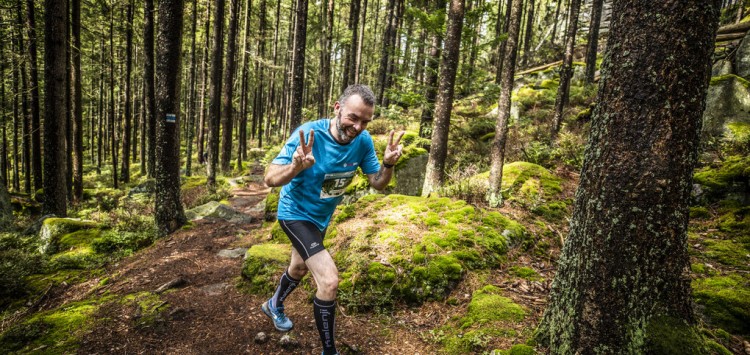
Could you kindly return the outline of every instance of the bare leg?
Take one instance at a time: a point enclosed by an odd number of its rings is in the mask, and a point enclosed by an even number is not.
[[[331,256],[327,250],[324,250],[308,258],[306,262],[307,268],[311,271],[316,283],[317,287],[316,297],[321,300],[326,301],[332,301],[336,299],[338,284],[338,272],[335,264]],[[293,254],[293,263],[294,261],[294,252]]]

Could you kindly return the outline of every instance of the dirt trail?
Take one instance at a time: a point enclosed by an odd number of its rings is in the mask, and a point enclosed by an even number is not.
[[[287,313],[296,326],[289,334],[298,343],[289,348],[282,348],[279,342],[283,334],[275,330],[259,307],[266,297],[244,294],[236,287],[242,264],[242,258],[226,258],[216,255],[221,250],[251,246],[241,238],[262,223],[262,212],[255,208],[265,197],[269,190],[261,182],[234,186],[230,200],[232,207],[253,217],[253,223],[232,223],[217,219],[198,220],[192,228],[178,231],[148,248],[111,266],[109,283],[95,292],[102,294],[108,293],[122,296],[146,291],[153,292],[162,285],[178,279],[184,284],[161,294],[162,305],[156,319],[146,319],[136,302],[110,303],[99,312],[98,317],[105,318],[105,323],[84,336],[79,353],[110,353],[126,354],[140,353],[189,354],[276,354],[281,353],[304,354],[319,354],[322,350],[312,314],[312,308],[307,290],[299,289],[287,300]],[[435,353],[434,347],[418,338],[419,331],[432,328],[442,317],[419,320],[420,325],[415,325],[415,312],[403,311],[393,317],[370,315],[347,316],[341,309],[337,318],[337,343],[341,353],[380,354],[394,353],[425,354]],[[264,343],[256,344],[254,339],[259,332],[264,332],[269,339]]]

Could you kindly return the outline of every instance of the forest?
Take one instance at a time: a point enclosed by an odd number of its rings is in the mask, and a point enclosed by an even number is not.
[[[0,354],[123,353],[320,353],[322,336],[311,311],[318,298],[312,274],[299,280],[299,289],[287,299],[286,314],[297,323],[290,332],[278,332],[261,307],[287,273],[294,247],[280,223],[282,190],[263,179],[266,171],[301,125],[337,115],[340,95],[352,84],[368,85],[374,93],[374,114],[367,128],[383,170],[393,169],[386,188],[375,190],[363,164],[346,188],[321,240],[337,273],[335,344],[340,354],[410,353],[421,354],[750,354],[750,4],[744,0],[317,0],[0,0]],[[399,160],[391,168],[385,159],[400,142]],[[393,146],[393,132],[404,132]]]

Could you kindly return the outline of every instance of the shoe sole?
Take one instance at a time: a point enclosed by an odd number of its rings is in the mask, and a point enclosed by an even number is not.
[[[287,329],[281,328],[277,326],[275,321],[274,320],[273,316],[270,311],[267,307],[267,302],[265,302],[261,305],[261,309],[266,316],[269,317],[273,324],[276,329],[282,332],[287,332],[293,329],[293,326]]]

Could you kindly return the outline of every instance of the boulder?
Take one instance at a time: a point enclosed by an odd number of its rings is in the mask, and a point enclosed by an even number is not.
[[[702,136],[704,142],[708,142],[710,138],[722,137],[731,131],[728,126],[739,123],[744,124],[750,123],[750,93],[748,90],[749,82],[742,78],[735,75],[726,75],[722,76],[711,78],[711,84],[708,90],[706,101],[706,107],[703,117],[703,130]]]
[[[40,243],[39,250],[41,253],[52,254],[56,253],[58,250],[61,238],[65,235],[84,229],[93,229],[97,227],[96,223],[92,221],[87,221],[75,218],[46,218],[43,222],[39,234]]]
[[[291,244],[278,244],[269,243],[254,245],[246,252],[244,264],[242,270],[242,276],[249,281],[249,291],[260,294],[265,294],[272,293],[277,284],[278,278],[288,265],[291,257]]]
[[[237,223],[249,223],[253,221],[253,218],[234,209],[228,206],[215,201],[210,202],[187,211],[186,212],[186,216],[190,221],[200,220],[204,218],[210,217],[223,219],[230,222]]]
[[[750,80],[750,30],[742,40],[739,45],[735,53],[735,72],[737,75]]]
[[[140,193],[150,194],[154,193],[156,189],[156,184],[154,179],[150,179],[130,189],[127,196],[131,196],[135,194],[142,194]]]
[[[719,76],[731,74],[735,74],[734,73],[732,65],[732,62],[728,60],[720,60],[713,65],[712,70],[712,76]]]

